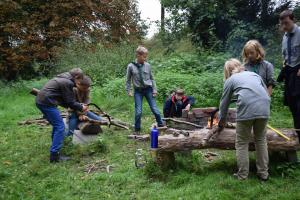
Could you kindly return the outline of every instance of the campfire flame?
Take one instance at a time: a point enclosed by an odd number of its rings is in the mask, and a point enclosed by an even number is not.
[[[207,128],[210,129],[214,128],[213,127],[218,125],[219,120],[217,116],[217,115],[213,118],[212,127],[211,126],[211,118],[208,118]]]

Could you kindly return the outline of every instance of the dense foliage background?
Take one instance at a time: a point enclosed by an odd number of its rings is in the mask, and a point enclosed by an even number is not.
[[[35,76],[39,76],[51,71],[56,62],[60,48],[67,48],[66,44],[71,41],[84,42],[95,45],[101,42],[103,45],[110,46],[115,43],[124,42],[131,42],[142,38],[146,30],[138,12],[135,0],[81,0],[65,1],[57,0],[51,1],[37,0],[2,0],[0,3],[0,79],[13,80],[17,78],[31,78]]]
[[[125,90],[125,76],[127,64],[134,59],[136,46],[143,43],[150,50],[149,61],[153,69],[158,88],[158,108],[162,110],[164,99],[177,87],[185,88],[187,94],[195,96],[197,107],[218,106],[223,86],[223,67],[225,60],[233,57],[240,58],[242,47],[247,40],[254,39],[260,40],[267,52],[266,59],[274,64],[276,77],[282,64],[280,47],[282,34],[277,24],[279,12],[287,8],[294,9],[297,18],[300,19],[300,8],[296,0],[175,0],[162,0],[163,6],[169,13],[162,24],[160,33],[148,40],[144,38],[147,28],[140,18],[136,0],[52,0],[0,0],[0,157],[0,199],[166,199],[250,199],[299,199],[299,183],[300,170],[299,166],[286,163],[284,154],[270,154],[270,181],[263,185],[256,179],[254,153],[250,157],[250,179],[241,183],[230,176],[236,171],[235,151],[196,150],[189,156],[182,154],[176,155],[176,168],[168,171],[163,171],[151,161],[148,143],[133,142],[126,137],[133,132],[103,127],[103,131],[95,142],[85,146],[72,145],[69,137],[65,142],[61,153],[71,156],[73,160],[49,166],[50,126],[42,127],[35,125],[19,126],[18,122],[42,117],[35,105],[34,97],[28,94],[32,87],[40,88],[55,74],[66,71],[74,67],[80,67],[93,79],[92,102],[96,103],[108,113],[118,119],[132,124],[134,117],[134,105],[133,98],[127,96]],[[272,96],[272,112],[269,124],[277,128],[288,128],[293,126],[290,112],[282,103],[282,85],[278,84]],[[149,128],[155,120],[148,105],[144,102],[143,113],[143,133],[149,133]],[[134,162],[137,149],[143,149],[148,162],[144,169],[136,169]],[[208,161],[204,155],[209,151],[217,152],[214,160]],[[100,164],[102,168],[89,173],[86,167]],[[107,166],[111,166],[111,172],[107,172]]]

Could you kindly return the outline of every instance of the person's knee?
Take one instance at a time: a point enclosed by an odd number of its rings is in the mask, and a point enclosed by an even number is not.
[[[156,115],[160,115],[160,110],[159,112],[158,108],[153,108],[152,111],[152,113]]]
[[[61,133],[59,132],[64,132],[65,131],[65,127],[64,123],[62,123],[55,125],[54,128],[55,131]]]
[[[135,113],[136,118],[137,117],[141,117],[142,115],[142,111],[140,110],[136,110]]]

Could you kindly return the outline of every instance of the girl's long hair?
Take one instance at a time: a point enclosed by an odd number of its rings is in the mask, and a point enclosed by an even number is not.
[[[265,51],[263,47],[262,46],[259,41],[255,40],[251,40],[247,42],[244,47],[242,53],[243,62],[246,63],[250,62],[249,61],[247,57],[247,52],[249,49],[253,49],[257,52],[257,56],[258,55],[256,59],[258,60],[256,61],[260,61],[264,60],[265,56]]]

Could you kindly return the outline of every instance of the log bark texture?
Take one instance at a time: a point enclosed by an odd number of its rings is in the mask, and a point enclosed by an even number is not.
[[[173,133],[179,130],[173,129],[168,129],[165,135],[159,137],[159,152],[173,152],[190,150],[195,149],[204,149],[211,148],[226,149],[230,150],[235,149],[235,142],[236,130],[225,128],[220,134],[215,136],[209,141],[207,140],[211,135],[211,129],[202,129],[194,131],[189,131],[189,138],[180,133],[177,137],[174,137]],[[293,131],[287,129],[283,130],[279,130],[291,139],[288,141],[275,133],[271,130],[268,130],[267,133],[268,149],[271,151],[287,151],[296,150],[300,149],[297,133]],[[253,151],[255,148],[252,137],[252,139],[249,145],[249,150]]]

